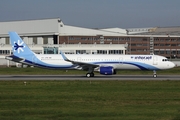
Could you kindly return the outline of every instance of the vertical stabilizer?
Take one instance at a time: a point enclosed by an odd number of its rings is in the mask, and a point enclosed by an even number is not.
[[[30,49],[24,42],[16,32],[9,32],[10,40],[12,47],[13,55],[17,57],[21,57],[25,58],[29,56],[29,57],[34,55],[34,54]]]

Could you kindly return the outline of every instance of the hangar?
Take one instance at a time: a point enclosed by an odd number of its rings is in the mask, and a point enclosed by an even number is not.
[[[117,36],[117,33],[110,32],[101,30],[92,29],[76,27],[72,26],[64,25],[61,19],[57,18],[53,19],[46,19],[36,20],[16,21],[4,22],[0,22],[0,56],[1,60],[0,64],[2,65],[13,64],[15,63],[10,63],[5,60],[5,56],[12,54],[9,37],[8,34],[9,31],[16,31],[22,38],[25,42],[35,53],[40,54],[59,54],[60,49],[61,50],[63,51],[67,54],[126,54],[127,44],[104,44],[104,40],[103,36],[105,35],[112,36]],[[122,29],[120,34],[124,35],[126,31]],[[86,39],[87,37],[89,42],[90,41],[94,41],[91,43],[84,43],[84,41],[88,41]],[[78,37],[79,38],[82,39],[77,42]],[[74,41],[74,39],[72,38],[76,37],[77,39]],[[75,42],[73,44],[72,41],[73,41]],[[90,37],[88,38],[88,36],[92,36]]]
[[[165,56],[169,58],[180,58],[180,27],[166,27],[136,28],[125,29],[119,28],[111,28],[101,29],[85,28],[67,25],[64,24],[60,18],[53,18],[51,19],[29,20],[22,21],[18,21],[0,22],[0,56],[1,60],[0,65],[8,65],[6,60],[4,60],[4,56],[12,54],[8,33],[10,31],[16,31],[34,52],[40,54],[58,54],[60,50],[64,51],[67,54],[156,54]],[[9,65],[14,63],[8,63]]]

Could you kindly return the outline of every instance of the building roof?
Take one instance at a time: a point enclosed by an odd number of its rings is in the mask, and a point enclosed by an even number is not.
[[[130,28],[128,29],[127,30],[128,34],[138,34],[150,32],[148,31],[151,29],[153,28]]]
[[[123,34],[127,34],[127,30],[126,29],[118,28],[109,28],[105,29],[101,29],[99,30],[106,31],[114,33]]]
[[[161,27],[141,28],[134,28],[128,29],[116,28],[98,29],[94,29],[78,27],[66,25],[65,26],[60,18],[55,18],[53,19],[46,19],[34,20],[16,21],[4,22],[0,22],[0,37],[7,37],[9,31],[15,31],[20,35],[28,36],[47,35],[51,35],[70,36],[100,36],[98,35],[107,36],[152,36],[150,35],[159,36],[165,36],[169,35],[174,36],[180,36],[180,27]]]
[[[147,32],[143,33],[138,33],[135,35],[139,34],[137,35],[171,35],[180,36],[180,27],[155,27],[153,28],[149,28]]]
[[[0,37],[4,36],[8,36],[8,32],[11,31],[15,31],[20,35],[30,36],[33,35],[52,35],[57,34],[55,35],[69,36],[73,35],[80,36],[95,36],[99,35],[110,36],[120,36],[127,35],[125,29],[116,28],[106,29],[94,29],[78,27],[66,25],[65,26],[60,18],[56,18],[54,19],[46,19],[34,20],[16,21],[4,22],[0,22]]]
[[[109,31],[100,29],[101,30],[93,29],[78,27],[77,27],[65,25],[64,26],[60,28],[59,36],[60,35],[64,36],[68,35],[81,36],[95,36],[99,35],[110,36],[127,36],[127,34],[116,32]]]
[[[0,22],[0,34],[3,35],[7,35],[9,31],[15,31],[19,34],[43,34],[41,33],[46,34],[54,34],[59,32],[58,23],[62,21],[58,18],[55,19],[50,19],[34,20],[18,21],[4,22]]]

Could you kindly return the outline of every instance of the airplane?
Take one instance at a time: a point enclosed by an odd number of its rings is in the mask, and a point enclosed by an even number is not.
[[[116,74],[117,69],[118,70],[127,70],[125,69],[134,70],[152,70],[153,72],[153,77],[157,77],[156,71],[158,70],[162,70],[169,69],[175,67],[175,63],[171,62],[165,57],[157,55],[116,55],[108,54],[104,55],[96,54],[65,54],[61,51],[60,50],[60,54],[37,54],[32,51],[25,43],[21,38],[16,32],[9,32],[10,40],[12,47],[13,54],[5,58],[8,60],[28,65],[33,66],[50,69],[63,69],[67,70],[68,69],[83,70],[87,71],[86,77],[94,77],[94,72],[98,72],[103,75],[111,75]]]

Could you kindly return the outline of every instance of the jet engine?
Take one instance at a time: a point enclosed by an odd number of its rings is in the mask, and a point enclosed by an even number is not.
[[[115,69],[111,66],[102,66],[104,67],[100,67],[100,74],[107,75],[109,75],[116,74],[116,70],[113,70]]]

